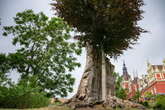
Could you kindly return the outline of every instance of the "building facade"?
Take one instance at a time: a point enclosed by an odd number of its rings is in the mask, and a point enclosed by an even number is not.
[[[127,68],[124,62],[123,65],[123,73],[122,78],[123,76],[122,86],[126,91],[127,95],[127,99],[131,99],[136,93],[139,89],[139,83],[138,85],[139,80],[138,77],[135,77],[132,79],[127,70]]]
[[[148,93],[152,93],[153,95],[164,94],[165,94],[165,65],[152,65],[149,63],[148,62],[147,69],[147,75],[145,75],[142,79],[140,83],[142,83],[139,85],[141,85],[140,87],[142,95],[142,97],[146,97],[144,96]]]
[[[140,92],[141,93],[141,97],[143,98],[145,97],[147,93],[152,93],[150,94],[156,95],[160,94],[160,95],[164,94],[165,96],[165,64],[161,65],[151,65],[149,62],[147,65],[147,73],[146,75],[142,75],[142,78],[134,77],[132,80],[131,78],[127,71],[127,69],[125,63],[123,65],[123,75],[122,75],[123,77],[122,86],[127,92],[127,97],[128,95],[127,99],[131,99],[136,93],[136,92]]]

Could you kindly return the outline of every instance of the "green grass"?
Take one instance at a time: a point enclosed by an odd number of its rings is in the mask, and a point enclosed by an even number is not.
[[[0,110],[73,110],[69,108],[70,107],[62,106],[52,105],[52,106],[40,108],[26,109],[6,109],[0,108]]]

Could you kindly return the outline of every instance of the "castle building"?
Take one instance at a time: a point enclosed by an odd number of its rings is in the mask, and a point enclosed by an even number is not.
[[[147,65],[147,73],[146,75],[142,75],[142,78],[138,78],[137,76],[132,79],[131,78],[127,71],[127,68],[124,62],[123,64],[123,76],[122,74],[123,79],[122,84],[121,84],[124,89],[126,89],[127,93],[127,99],[131,99],[136,93],[136,92],[140,92],[141,93],[141,97],[144,99],[147,93],[152,93],[154,95],[158,95],[158,94],[162,95],[163,93],[165,96],[165,64],[161,65],[151,65],[149,62]]]
[[[148,62],[147,69],[147,75],[143,76],[143,77],[141,81],[141,85],[140,90],[141,88],[142,97],[144,97],[146,93],[152,93],[153,95],[164,94],[165,94],[165,65],[152,65],[149,63]]]
[[[136,93],[137,92],[139,87],[138,80],[139,80],[138,77],[134,77],[134,79],[131,79],[131,77],[128,73],[127,68],[125,64],[125,61],[123,64],[123,73],[122,78],[123,76],[122,87],[126,90],[127,94],[127,99],[129,99],[133,97]]]

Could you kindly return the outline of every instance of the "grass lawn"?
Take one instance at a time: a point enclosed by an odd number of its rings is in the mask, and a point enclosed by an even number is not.
[[[4,109],[0,108],[0,110],[73,110],[65,106],[56,106],[54,105],[52,106],[40,108],[28,109]]]

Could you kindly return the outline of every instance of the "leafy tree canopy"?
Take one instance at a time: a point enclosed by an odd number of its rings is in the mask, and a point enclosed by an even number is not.
[[[5,73],[9,72],[10,66],[7,61],[7,56],[4,54],[0,54],[0,86],[6,86],[11,84],[11,81],[10,80]]]
[[[83,33],[79,36],[82,41],[91,43],[94,46],[100,49],[103,45],[103,48],[106,54],[110,56],[117,56],[121,54],[122,54],[123,50],[130,48],[129,44],[133,44],[136,43],[137,39],[138,39],[141,32],[145,32],[142,28],[137,25],[137,22],[142,19],[141,13],[142,15],[143,11],[139,8],[144,5],[143,0],[52,0],[55,2],[51,4],[55,10],[57,15],[63,18],[72,26],[76,28],[78,32],[79,32]]]
[[[66,96],[68,92],[72,92],[72,86],[74,82],[74,78],[69,73],[76,67],[80,65],[76,60],[75,54],[80,55],[81,51],[79,47],[78,43],[72,43],[70,39],[71,35],[70,33],[72,30],[63,19],[56,17],[49,19],[43,12],[36,14],[31,10],[26,10],[16,14],[16,17],[14,17],[15,25],[9,26],[4,27],[4,31],[3,36],[7,36],[10,34],[14,36],[12,41],[13,45],[19,45],[19,47],[15,53],[10,53],[7,57],[6,63],[10,65],[10,69],[15,69],[19,72],[21,76],[21,80],[27,80],[28,83],[33,76],[37,77],[35,82],[45,91],[50,95],[55,95]]]

